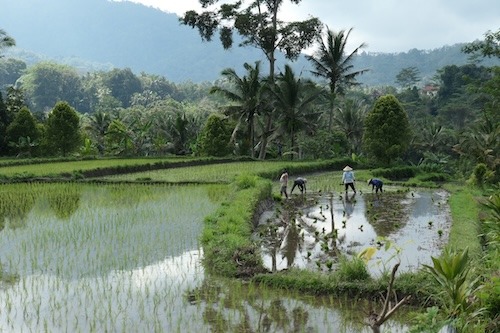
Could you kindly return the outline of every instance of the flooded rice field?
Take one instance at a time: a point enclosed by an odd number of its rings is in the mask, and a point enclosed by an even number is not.
[[[0,331],[13,332],[279,332],[370,332],[361,322],[359,305],[348,304],[329,297],[308,297],[288,292],[276,291],[234,280],[228,281],[214,279],[205,275],[201,261],[203,254],[198,242],[205,216],[216,210],[227,190],[225,186],[180,186],[45,184],[2,185],[0,193],[0,263],[4,281],[0,283]],[[315,217],[327,212],[328,198],[316,197],[317,204],[304,211],[301,224],[313,226]],[[394,320],[383,327],[395,332],[404,332],[405,326]],[[353,210],[346,225],[350,226],[358,209],[366,203],[361,200],[353,203]],[[299,250],[291,264],[295,265],[303,261]],[[342,201],[335,199],[334,210],[338,216]],[[355,249],[346,234],[345,249]],[[328,220],[316,222],[327,226]],[[313,250],[315,259],[321,252]]]
[[[369,252],[368,268],[372,276],[377,277],[386,271],[390,271],[396,262],[401,262],[400,272],[418,269],[423,264],[431,263],[431,256],[438,256],[447,240],[451,221],[447,202],[448,194],[442,190],[431,190],[415,189],[391,191],[380,194],[368,193],[348,194],[316,193],[294,196],[279,207],[265,212],[259,221],[261,234],[265,234],[263,250],[265,264],[268,269],[281,270],[293,267],[305,268],[315,270],[329,271],[334,269],[339,254],[356,255]],[[270,237],[269,228],[273,230]]]

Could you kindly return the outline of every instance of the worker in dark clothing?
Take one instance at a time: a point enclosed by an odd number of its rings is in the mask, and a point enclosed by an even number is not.
[[[290,193],[292,193],[295,187],[297,187],[300,189],[301,193],[305,193],[306,191],[306,187],[307,179],[299,177],[294,180],[294,183]]]
[[[368,185],[372,185],[372,192],[375,188],[376,192],[377,193],[378,193],[380,189],[380,192],[383,192],[383,183],[380,179],[374,178],[373,178],[368,181]]]

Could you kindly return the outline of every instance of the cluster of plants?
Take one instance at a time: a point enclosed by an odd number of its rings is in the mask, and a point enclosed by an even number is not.
[[[360,89],[355,80],[367,70],[351,70],[350,62],[362,45],[350,54],[344,49],[351,31],[322,30],[319,19],[311,18],[305,26],[284,24],[283,29],[273,32],[283,36],[286,43],[272,47],[257,43],[252,34],[259,33],[259,27],[234,26],[247,40],[246,45],[255,46],[268,55],[286,45],[287,56],[291,61],[303,49],[314,43],[321,46],[317,54],[307,57],[315,69],[310,73],[329,84],[325,87],[321,82],[299,76],[288,66],[278,73],[273,62],[269,62],[269,76],[260,62],[243,64],[244,73],[230,67],[221,73],[221,79],[212,85],[204,84],[194,89],[201,93],[195,98],[182,97],[180,89],[163,78],[144,74],[137,76],[127,69],[118,69],[105,73],[93,73],[81,78],[69,68],[45,63],[21,70],[18,75],[23,86],[10,86],[0,100],[0,141],[2,155],[39,157],[65,155],[96,156],[144,156],[173,154],[190,154],[219,157],[233,155],[267,158],[314,159],[346,156],[375,166],[416,165],[427,172],[425,176],[418,174],[416,181],[424,182],[446,180],[446,174],[454,174],[467,179],[475,169],[473,182],[498,182],[499,164],[494,152],[499,150],[498,138],[498,67],[489,68],[473,64],[461,66],[447,66],[438,72],[439,83],[436,95],[425,95],[417,88],[424,83],[418,78],[418,68],[405,69],[398,75],[397,82],[401,87],[383,87]],[[219,17],[215,11],[210,24],[225,26],[224,21],[237,20],[245,13],[240,3],[230,15]],[[192,12],[181,19],[182,23],[203,30],[206,24],[197,13]],[[291,29],[304,37],[297,40],[288,40],[283,32]],[[85,89],[58,87],[62,82],[80,83]],[[274,23],[273,15],[254,18],[265,25]],[[265,12],[279,14],[279,8],[268,4]],[[231,35],[224,35],[225,47],[231,47]],[[83,91],[89,95],[75,97],[63,95]],[[210,39],[215,30],[207,30],[203,38]],[[57,86],[49,89],[45,77],[55,78],[49,83]],[[35,94],[43,87],[47,87],[42,96]]]

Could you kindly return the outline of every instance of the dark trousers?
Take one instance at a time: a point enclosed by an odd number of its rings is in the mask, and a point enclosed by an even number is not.
[[[347,192],[349,187],[351,187],[354,192],[356,192],[354,185],[354,183],[345,183],[345,191]]]

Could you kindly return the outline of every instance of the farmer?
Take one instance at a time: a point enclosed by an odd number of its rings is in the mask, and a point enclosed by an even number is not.
[[[345,191],[347,195],[348,189],[350,186],[354,192],[355,194],[356,192],[356,190],[354,185],[355,179],[354,172],[353,174],[353,169],[349,166],[347,165],[343,170],[342,181],[345,187]]]
[[[368,182],[368,185],[372,185],[372,192],[375,188],[376,192],[377,193],[378,193],[380,189],[380,192],[383,192],[383,182],[379,179],[375,178],[371,178]]]
[[[284,168],[283,172],[280,177],[280,183],[281,187],[280,190],[280,194],[282,197],[283,193],[288,200],[287,188],[288,180],[289,176],[287,170],[285,169]]]
[[[306,187],[307,179],[300,177],[299,177],[294,180],[294,183],[290,193],[293,193],[294,188],[297,187],[300,189],[301,193],[303,193],[306,191]]]

